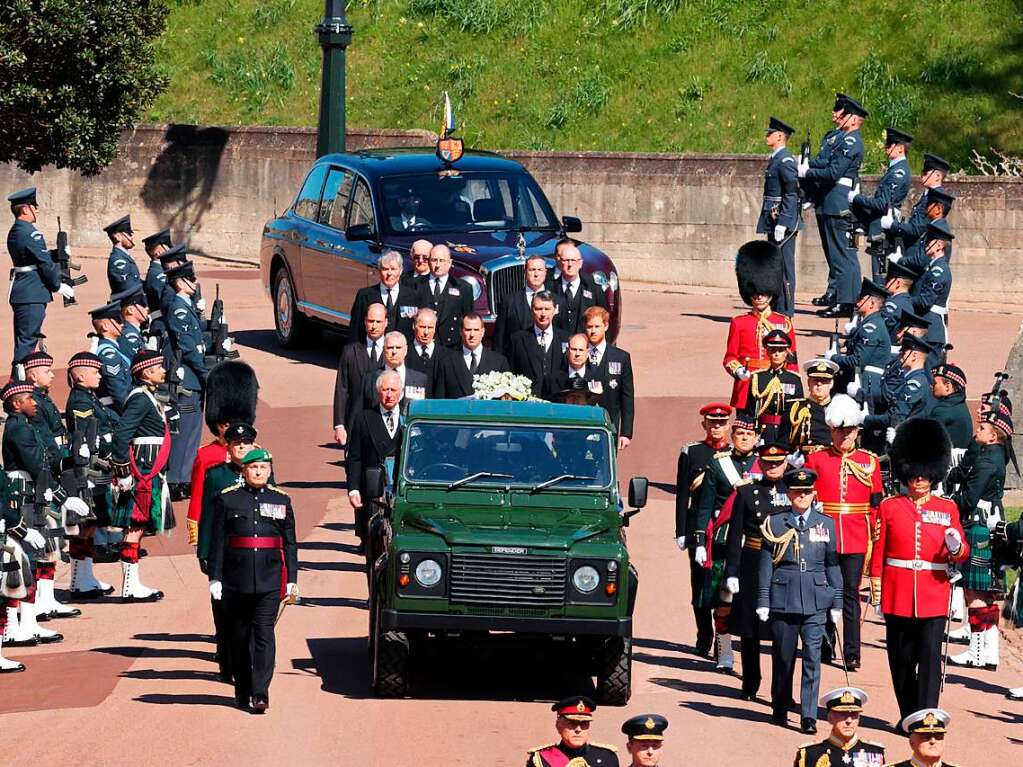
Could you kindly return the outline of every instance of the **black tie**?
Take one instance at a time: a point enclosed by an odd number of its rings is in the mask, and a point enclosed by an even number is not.
[[[433,300],[435,304],[439,303],[441,292],[441,284],[439,279],[435,279],[434,283],[433,296]]]
[[[478,368],[478,359],[475,351],[472,351],[470,355],[471,356],[469,369],[470,375],[476,375]]]
[[[422,347],[421,357],[424,362],[429,362],[431,356],[428,347]]]
[[[371,339],[370,348],[370,360],[374,365],[378,363],[379,359],[377,355],[376,346],[376,341]]]
[[[386,422],[386,426],[388,430],[389,434],[393,435],[394,429],[393,411],[387,411],[385,418]]]
[[[394,306],[391,290],[388,290],[385,305],[387,314],[390,320],[392,317]]]

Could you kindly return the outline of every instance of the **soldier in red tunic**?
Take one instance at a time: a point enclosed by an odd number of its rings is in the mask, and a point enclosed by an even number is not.
[[[951,442],[943,426],[931,418],[911,418],[898,428],[889,452],[893,473],[908,488],[905,494],[885,499],[880,505],[877,535],[870,563],[871,603],[885,619],[887,654],[896,697],[903,718],[916,711],[937,705],[940,687],[942,642],[945,635],[951,595],[949,569],[950,563],[963,561],[969,554],[956,505],[950,500],[931,494],[931,489],[945,478],[951,461]]]
[[[883,487],[878,458],[871,452],[857,448],[856,444],[863,413],[855,401],[846,394],[837,394],[825,410],[825,420],[831,431],[832,446],[813,453],[806,459],[805,467],[816,472],[818,478],[815,486],[818,500],[823,504],[823,512],[834,520],[837,538],[837,547],[843,579],[843,658],[849,671],[860,667],[860,612],[859,589],[866,560],[871,550],[873,532],[876,526],[877,510],[883,496]],[[838,641],[835,626],[829,623],[827,630],[831,645]]]
[[[723,364],[725,371],[734,378],[731,405],[738,409],[746,409],[751,375],[770,366],[763,344],[764,337],[774,329],[781,329],[791,340],[790,370],[797,372],[795,335],[791,321],[784,315],[771,309],[782,289],[783,273],[781,250],[767,241],[751,241],[742,246],[737,254],[735,267],[739,294],[752,311],[731,319]]]

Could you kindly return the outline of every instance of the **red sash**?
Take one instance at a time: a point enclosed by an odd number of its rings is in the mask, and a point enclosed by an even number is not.
[[[246,549],[275,548],[279,551],[281,568],[280,579],[280,599],[286,598],[287,590],[287,573],[285,563],[283,547],[283,537],[273,536],[237,537],[233,536],[228,539],[228,547],[233,548]]]
[[[163,471],[169,459],[171,442],[168,425],[165,420],[163,441],[149,473],[144,475],[140,471],[134,457],[134,451],[129,448],[128,455],[131,474],[135,480],[135,485],[133,497],[134,504],[131,516],[131,522],[147,523],[152,517],[151,509],[153,489],[153,480]]]
[[[707,525],[706,534],[706,540],[707,558],[703,566],[704,568],[709,569],[713,566],[713,558],[712,553],[714,536],[717,530],[729,523],[733,507],[737,494],[736,489],[733,489],[723,505],[720,512],[716,518],[712,518]],[[762,473],[758,460],[755,460],[751,467],[749,474],[755,476]]]
[[[539,752],[540,756],[551,767],[565,767],[569,761],[569,757],[562,751],[556,747],[550,747]]]

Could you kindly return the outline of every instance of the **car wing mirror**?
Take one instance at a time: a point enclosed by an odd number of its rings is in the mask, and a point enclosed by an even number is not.
[[[346,238],[350,241],[367,241],[376,239],[376,231],[372,223],[362,223],[354,224],[348,227],[345,232]]]
[[[580,218],[573,216],[562,216],[562,223],[565,233],[577,233],[582,231],[582,223]]]
[[[645,506],[647,502],[648,486],[648,479],[645,477],[634,477],[630,479],[628,491],[628,505],[634,510],[630,513],[636,513]]]

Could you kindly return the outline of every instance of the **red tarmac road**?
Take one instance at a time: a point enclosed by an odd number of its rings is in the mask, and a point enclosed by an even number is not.
[[[330,336],[310,351],[281,353],[274,345],[270,305],[254,270],[225,270],[211,265],[202,275],[208,289],[219,280],[236,340],[260,377],[259,438],[276,455],[276,475],[293,498],[299,519],[302,606],[288,607],[278,628],[277,671],[271,691],[271,710],[261,718],[234,709],[231,689],[215,680],[207,586],[179,530],[167,539],[147,539],[141,577],[168,597],[152,605],[88,604],[81,618],[51,623],[68,637],[59,645],[9,652],[30,667],[27,673],[0,677],[5,760],[30,760],[33,764],[182,765],[231,764],[522,765],[528,747],[554,740],[550,700],[584,689],[586,683],[559,652],[520,646],[466,652],[464,647],[437,651],[422,661],[415,700],[377,700],[371,695],[366,660],[366,592],[344,493],[343,454],[330,443],[330,406],[338,341]],[[642,577],[635,621],[633,698],[624,709],[600,708],[593,729],[593,740],[621,745],[620,723],[635,713],[660,712],[671,720],[663,763],[789,765],[795,748],[809,738],[769,723],[769,654],[765,643],[763,703],[739,702],[739,678],[716,674],[711,663],[693,655],[694,626],[689,606],[688,563],[673,541],[673,484],[678,447],[698,435],[697,406],[712,398],[726,398],[730,382],[719,366],[729,317],[742,309],[730,296],[658,292],[649,285],[627,289],[621,345],[633,354],[639,400],[635,441],[622,457],[621,476],[647,475],[655,484],[650,503],[629,528],[630,551]],[[1005,700],[1004,688],[1023,683],[1017,659],[1005,657],[998,672],[951,670],[942,703],[954,716],[946,754],[957,763],[1009,764],[1020,757],[1023,705]],[[953,315],[954,358],[964,365],[974,393],[988,387],[991,374],[1002,365],[1023,314],[956,305]],[[863,735],[886,744],[890,761],[908,757],[907,743],[887,729],[896,716],[883,647],[883,631],[871,613],[865,628],[864,668],[851,678],[871,694]],[[53,304],[44,332],[59,363],[86,346],[87,308],[101,303],[105,286],[101,260],[85,259],[92,281],[78,291],[84,306],[68,309]],[[828,323],[801,313],[796,319],[800,357],[824,350]],[[5,301],[0,309],[3,360],[10,358],[10,313]],[[119,566],[97,565],[99,576],[121,587]],[[841,670],[823,669],[822,691],[843,682]],[[67,580],[67,567],[60,567],[58,584]]]

